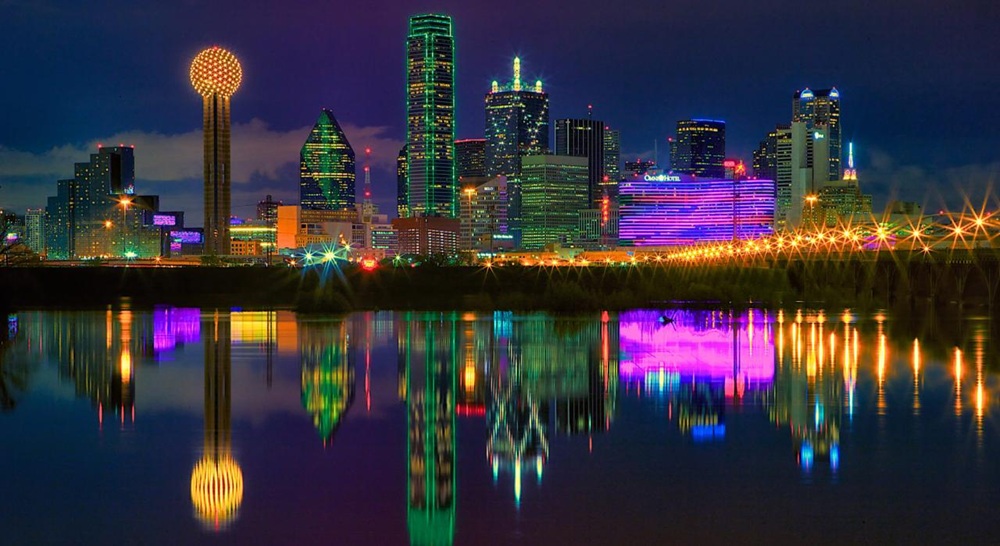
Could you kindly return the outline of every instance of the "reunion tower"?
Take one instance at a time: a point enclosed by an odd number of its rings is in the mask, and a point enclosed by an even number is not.
[[[230,99],[240,86],[243,71],[238,60],[230,51],[214,46],[199,53],[192,62],[190,69],[191,84],[203,99],[204,165],[204,254],[228,255],[230,251],[229,225],[231,206],[231,164],[230,141],[231,126],[230,113]]]

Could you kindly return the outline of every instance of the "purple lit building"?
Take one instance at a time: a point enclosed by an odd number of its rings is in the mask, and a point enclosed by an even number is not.
[[[621,183],[619,187],[619,244],[623,246],[644,247],[659,247],[689,245],[707,242],[755,238],[772,234],[775,205],[775,182],[770,180],[731,180],[709,179],[685,175],[647,174]]]

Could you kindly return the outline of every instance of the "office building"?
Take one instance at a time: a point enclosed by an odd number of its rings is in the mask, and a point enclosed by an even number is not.
[[[204,249],[207,254],[228,255],[230,238],[228,232],[231,209],[231,97],[238,89],[242,79],[242,69],[236,57],[227,50],[214,46],[203,51],[196,56],[190,67],[190,78],[193,86],[203,99],[203,112],[204,238]]]
[[[508,209],[507,179],[503,175],[491,178],[483,177],[464,179],[461,192],[460,215],[461,222],[460,250],[491,253],[501,250],[513,249],[513,236],[509,233],[507,217]]]
[[[639,158],[634,161],[626,161],[624,169],[624,179],[640,177],[657,168],[656,162]]]
[[[726,155],[725,122],[717,120],[695,119],[677,121],[677,132],[671,144],[671,170],[676,174],[685,174],[708,178],[722,178],[724,174],[723,163]]]
[[[33,209],[29,208],[26,212],[25,219],[25,232],[24,243],[34,252],[40,255],[44,255],[46,249],[45,244],[46,240],[45,233],[45,213],[44,209]]]
[[[619,130],[614,130],[606,126],[604,129],[603,141],[604,153],[604,158],[602,184],[607,187],[615,187],[621,178],[621,134]],[[613,191],[608,191],[609,195],[614,195]]]
[[[589,196],[589,158],[558,155],[542,155],[538,156],[527,156],[522,159],[522,247],[527,250],[539,250],[550,244],[570,246],[578,241],[580,212],[591,207]]]
[[[555,155],[564,156],[587,157],[588,173],[588,202],[596,205],[602,194],[602,183],[604,175],[604,130],[605,124],[601,121],[589,119],[561,119],[556,121],[556,134]]]
[[[267,223],[269,225],[275,225],[277,220],[277,213],[278,207],[283,205],[283,202],[279,200],[277,201],[273,200],[272,195],[266,195],[265,199],[258,202],[256,216],[256,220]]]
[[[838,90],[834,88],[812,90],[808,88],[794,93],[792,104],[792,122],[804,122],[807,131],[814,133],[814,163],[809,165],[818,173],[825,173],[824,181],[838,181],[842,179],[842,147],[840,119],[840,94]]]
[[[403,218],[410,216],[409,210],[407,154],[407,146],[405,145],[401,149],[397,157],[396,163],[397,185],[397,213],[398,217]]]
[[[485,159],[486,139],[463,139],[455,141],[456,161],[456,173],[460,183],[466,179],[472,177],[485,177]]]
[[[493,81],[490,92],[485,95],[486,130],[485,175],[489,177],[503,175],[509,179],[519,179],[522,156],[547,154],[549,147],[549,95],[543,91],[541,80],[531,85],[524,85],[521,78],[520,58],[514,58],[513,80],[505,86]]]
[[[323,109],[300,151],[300,205],[307,210],[349,210],[354,208],[356,175],[355,153],[345,134],[331,111]]]
[[[822,185],[815,194],[808,197],[804,206],[803,222],[810,226],[829,227],[835,227],[860,223],[870,222],[872,218],[872,195],[862,193],[860,189],[857,171],[854,164],[853,143],[849,143],[848,166],[844,171],[844,180],[827,182]]]
[[[419,255],[426,256],[437,255],[454,256],[459,251],[458,242],[460,234],[460,222],[459,218],[429,217],[396,218],[392,222],[392,227],[397,231],[398,247],[398,254],[403,255]]]
[[[622,182],[619,189],[619,243],[623,246],[648,247],[661,247],[756,238],[771,234],[774,213],[775,193],[773,181],[753,179],[740,181],[702,178],[691,175],[648,174],[643,177]]]
[[[408,198],[409,215],[432,216],[457,217],[456,200],[455,150],[454,40],[452,18],[445,15],[429,14],[410,17],[407,42],[406,83]]]

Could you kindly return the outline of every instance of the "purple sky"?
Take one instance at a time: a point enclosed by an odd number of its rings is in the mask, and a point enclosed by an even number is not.
[[[647,0],[553,2],[514,0],[500,2],[371,0],[354,2],[300,1],[292,3],[210,2],[79,2],[0,0],[2,100],[4,114],[0,126],[0,206],[20,211],[29,206],[43,206],[58,178],[71,176],[73,161],[84,161],[97,142],[136,144],[138,192],[161,194],[163,208],[187,210],[190,224],[200,224],[200,101],[187,80],[188,63],[199,50],[214,43],[230,49],[242,60],[245,78],[233,104],[234,214],[253,215],[253,204],[267,193],[296,202],[298,149],[322,107],[332,108],[358,152],[372,146],[375,196],[384,209],[393,210],[395,199],[394,159],[405,134],[403,107],[404,43],[409,14],[440,11],[456,18],[458,138],[483,136],[482,98],[492,79],[508,79],[513,55],[521,55],[525,78],[542,78],[551,96],[551,118],[583,116],[591,103],[596,117],[622,131],[624,157],[649,156],[657,140],[664,158],[665,142],[678,118],[707,117],[727,120],[728,155],[750,160],[750,151],[775,123],[789,121],[793,90],[837,86],[842,92],[844,138],[855,141],[863,189],[875,193],[877,206],[893,193],[937,209],[942,201],[960,206],[959,187],[979,200],[1000,169],[1000,111],[991,102],[1000,80],[995,64],[1000,48],[994,30],[1000,22],[1000,5],[990,0],[923,1]]]

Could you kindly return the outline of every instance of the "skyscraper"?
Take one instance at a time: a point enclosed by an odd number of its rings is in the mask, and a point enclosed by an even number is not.
[[[231,160],[230,137],[231,129],[230,100],[242,81],[242,71],[240,63],[232,53],[216,45],[199,53],[192,62],[190,69],[190,78],[193,86],[203,99],[204,248],[205,254],[228,255],[230,246],[229,227],[231,208]]]
[[[541,81],[536,81],[533,86],[525,86],[521,80],[520,59],[515,57],[513,79],[506,87],[494,81],[490,92],[485,95],[486,131],[486,176],[506,175],[510,180],[520,178],[521,158],[526,155],[540,155],[548,152],[549,142],[549,96],[543,91]]]
[[[589,193],[589,158],[557,155],[526,156],[522,161],[522,216],[523,220],[522,247],[528,250],[542,249],[549,244],[556,243],[568,246],[576,243],[579,236],[579,220],[581,210],[590,208]]]
[[[353,210],[355,203],[355,192],[356,172],[355,153],[342,129],[331,111],[325,108],[320,114],[312,130],[300,151],[300,204],[304,210]]]
[[[812,166],[818,172],[827,172],[826,181],[841,181],[842,173],[841,169],[842,147],[840,120],[840,94],[838,90],[834,88],[812,90],[808,88],[794,93],[792,104],[793,111],[792,122],[804,122],[806,129],[816,134],[823,134],[823,142],[814,143],[816,162]]]
[[[601,120],[587,119],[561,119],[556,121],[556,136],[555,155],[586,157],[588,168],[588,202],[594,206],[600,200],[602,193],[601,185],[604,174],[604,129],[605,125]]]
[[[455,138],[454,51],[453,23],[450,15],[428,14],[410,17],[407,44],[407,124],[408,206],[410,215],[435,215],[455,217],[457,210],[454,142]]]
[[[779,124],[761,141],[758,147],[753,153],[753,168],[754,178],[775,181],[776,187],[775,218],[775,230],[783,230],[786,226],[787,217],[791,203],[792,181],[791,156],[792,152],[792,133],[790,125]]]
[[[694,119],[677,121],[677,133],[674,140],[671,144],[671,170],[676,173],[683,174],[689,174],[709,178],[723,178],[724,174],[723,163],[725,159],[725,122],[716,120]]]
[[[409,208],[408,183],[407,144],[400,149],[396,162],[397,182],[397,214],[399,218],[410,217]]]
[[[604,129],[604,138],[603,142],[604,152],[604,163],[603,167],[604,175],[602,180],[602,184],[617,186],[617,182],[621,179],[621,134],[619,130],[613,130],[606,126]]]
[[[456,159],[456,173],[459,181],[472,177],[485,177],[485,157],[486,139],[462,139],[455,141]]]

